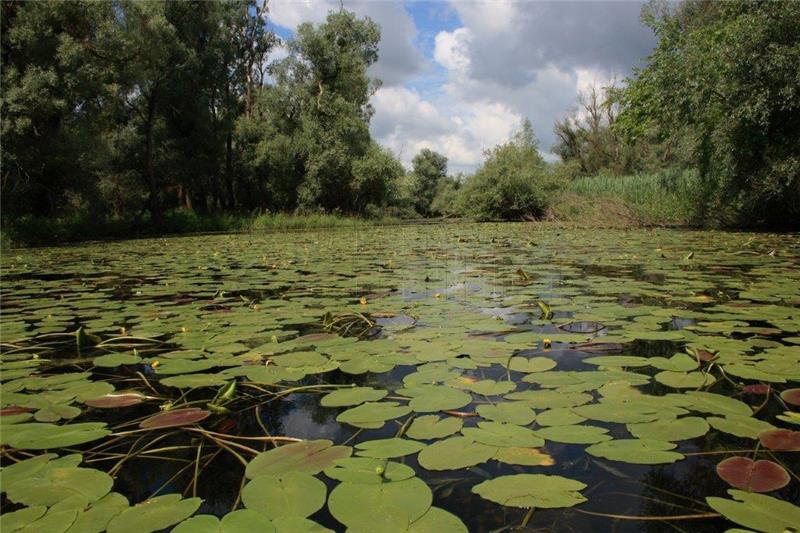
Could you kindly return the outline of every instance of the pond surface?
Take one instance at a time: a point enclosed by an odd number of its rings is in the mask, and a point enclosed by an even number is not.
[[[158,239],[15,251],[2,257],[2,424],[2,531],[252,531],[572,531],[719,531],[737,527],[769,532],[800,527],[800,426],[800,237],[793,235],[673,231],[566,230],[531,224],[452,224],[259,235],[223,235]]]

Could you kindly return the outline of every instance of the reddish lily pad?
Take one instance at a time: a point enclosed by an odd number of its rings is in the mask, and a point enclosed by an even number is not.
[[[138,393],[120,393],[118,394],[109,394],[95,398],[90,399],[83,402],[88,406],[96,408],[108,409],[132,406],[143,402],[147,397]]]
[[[786,390],[781,393],[781,398],[787,403],[796,406],[800,406],[800,388],[795,388]]]
[[[764,395],[769,393],[771,389],[770,385],[761,383],[757,384],[754,384],[743,386],[743,391],[747,393]]]
[[[769,492],[780,489],[788,484],[790,480],[789,475],[783,467],[769,460],[761,460],[755,461],[746,457],[731,457],[720,462],[716,469],[719,476],[733,487],[751,492]]]
[[[800,451],[800,431],[793,431],[785,429],[776,429],[760,432],[759,439],[762,445],[772,450],[781,451]]]
[[[0,416],[7,416],[28,413],[36,410],[31,408],[18,406],[10,406],[0,410]]]
[[[147,419],[140,423],[140,428],[145,429],[157,429],[181,426],[193,424],[203,420],[211,415],[210,411],[198,408],[184,408],[167,411],[157,414]]]

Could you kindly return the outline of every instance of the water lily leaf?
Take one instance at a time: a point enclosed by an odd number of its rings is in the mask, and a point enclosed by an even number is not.
[[[358,405],[367,402],[374,402],[380,400],[389,393],[385,390],[380,390],[369,387],[353,387],[355,388],[340,389],[323,396],[320,401],[320,405],[324,407],[337,407]]]
[[[504,506],[527,508],[558,508],[571,507],[588,500],[579,493],[587,486],[582,482],[558,476],[535,474],[517,474],[498,477],[481,483],[473,487],[472,492],[484,498]]]
[[[105,409],[111,409],[132,406],[141,403],[147,399],[145,395],[134,392],[127,393],[117,393],[109,394],[95,398],[88,399],[84,403],[91,407]]]
[[[217,387],[225,384],[227,380],[225,376],[221,374],[188,374],[186,375],[179,375],[161,379],[160,383],[164,385],[179,388]]]
[[[458,517],[442,509],[435,507],[430,507],[424,515],[410,524],[407,530],[410,533],[467,533],[468,529]]]
[[[477,428],[473,427],[462,429],[462,434],[466,437],[478,442],[489,446],[502,447],[539,447],[544,445],[544,440],[533,431],[531,429],[511,424],[487,421],[483,421],[479,423]]]
[[[716,417],[711,417],[707,418],[708,423],[717,430],[740,437],[755,439],[758,438],[759,433],[773,429],[777,429],[772,424],[752,417],[738,416],[729,416],[724,418]]]
[[[363,442],[356,445],[355,447],[358,451],[355,453],[359,456],[381,459],[399,457],[415,453],[425,448],[424,444],[409,439],[397,438],[388,438]]]
[[[37,521],[47,511],[47,507],[43,506],[34,506],[21,509],[16,511],[3,513],[0,517],[0,529],[5,533],[10,533],[24,528]]]
[[[65,467],[57,467],[58,463],[52,462],[43,468],[22,479],[19,479],[12,483],[4,485],[3,489],[7,492],[7,496],[11,501],[31,506],[38,505],[52,506],[61,501],[71,497],[80,496],[88,502],[93,502],[103,497],[110,491],[113,484],[112,478],[107,474],[98,470],[71,466]]]
[[[727,491],[735,499],[731,500],[717,497],[707,497],[706,501],[710,507],[735,523],[761,532],[780,533],[797,529],[800,524],[800,507],[767,495],[751,493],[733,489]]]
[[[632,435],[641,439],[647,439],[665,441],[679,441],[698,437],[706,434],[710,429],[708,424],[705,419],[698,417],[684,417],[676,419],[661,419],[651,422],[644,423],[628,424],[627,428]]]
[[[509,370],[526,373],[535,373],[548,371],[556,367],[557,365],[556,361],[546,357],[536,357],[528,358],[520,356],[515,356],[510,359]]]
[[[730,457],[720,462],[716,468],[717,474],[731,486],[750,492],[770,492],[786,486],[790,480],[789,475],[783,467],[769,460],[762,460],[754,461],[748,457]]]
[[[412,396],[408,406],[415,412],[434,412],[444,410],[449,410],[458,409],[468,404],[472,401],[471,395],[465,392],[443,385],[434,385],[426,384],[400,389],[396,392],[406,396]]]
[[[420,466],[428,470],[454,470],[473,466],[487,461],[493,457],[498,448],[476,442],[469,438],[463,437],[450,437],[450,438],[438,441],[428,446],[420,452],[417,459]]]
[[[93,502],[88,509],[82,509],[82,511],[76,518],[72,525],[67,531],[69,533],[100,533],[105,531],[110,521],[124,510],[129,507],[128,499],[120,494],[111,492],[97,501]]]
[[[734,415],[741,416],[752,416],[752,410],[748,405],[738,400],[717,394],[698,391],[685,392],[683,397],[691,401],[689,408],[696,411],[721,415],[724,416]]]
[[[466,389],[477,394],[485,396],[496,396],[508,393],[516,389],[517,384],[511,381],[502,381],[498,382],[490,379],[475,381],[470,380],[460,377],[446,382],[446,385],[461,389]]]
[[[426,415],[415,418],[406,433],[408,437],[421,440],[438,439],[451,435],[461,430],[463,422],[460,418],[450,417],[441,418],[436,415]]]
[[[332,533],[332,531],[309,519],[297,517],[281,517],[276,519],[272,522],[276,533]],[[252,528],[246,531],[253,531]]]
[[[800,431],[793,431],[785,429],[774,429],[759,433],[758,437],[762,445],[769,449],[779,451],[800,451]]]
[[[505,447],[498,448],[493,458],[503,463],[515,465],[532,466],[551,466],[555,463],[552,457],[538,449],[534,448],[520,447]]]
[[[593,365],[611,367],[645,367],[650,365],[650,359],[638,356],[596,356],[583,359],[583,362]]]
[[[43,531],[50,533],[63,533],[70,528],[78,514],[78,510],[72,509],[57,511],[50,509],[45,515],[20,530],[26,533],[33,533]]]
[[[337,460],[335,465],[325,469],[325,475],[336,480],[355,483],[370,483],[375,484],[390,481],[401,481],[412,477],[416,474],[412,468],[404,464],[365,457],[351,457]]]
[[[586,452],[594,456],[624,462],[638,464],[651,464],[672,463],[685,457],[680,453],[669,451],[675,448],[676,444],[670,442],[646,439],[617,439],[588,446]]]
[[[271,519],[289,516],[306,517],[312,514],[324,506],[326,498],[327,490],[324,483],[310,474],[302,472],[288,472],[279,476],[265,475],[260,475],[246,484],[242,491],[242,501],[247,508],[261,513]]]
[[[484,418],[498,422],[503,422],[525,426],[529,424],[536,418],[535,412],[523,402],[501,402],[494,404],[484,404],[477,407],[478,414]]]
[[[321,439],[288,444],[259,454],[248,463],[245,472],[247,478],[253,479],[261,475],[280,476],[293,471],[316,474],[334,464],[337,460],[349,457],[353,450],[346,446],[333,446],[332,441]]]
[[[796,388],[792,389],[788,389],[781,392],[781,398],[788,404],[796,406],[800,406],[800,388]]]
[[[538,425],[545,426],[556,426],[580,424],[587,419],[577,414],[571,408],[556,408],[554,409],[550,409],[537,414],[536,420]]]
[[[564,443],[579,444],[591,444],[611,440],[611,436],[607,435],[608,430],[604,428],[587,425],[560,425],[541,428],[536,430],[536,434],[547,440]]]
[[[602,401],[599,403],[579,406],[572,408],[573,412],[582,417],[603,422],[624,423],[637,423],[650,422],[656,420],[660,415],[658,408],[640,403],[612,401]]]
[[[58,425],[46,423],[25,423],[9,425],[4,425],[0,439],[0,443],[18,449],[53,449],[76,445],[100,439],[112,433],[106,427],[106,423],[92,422],[64,425]]]
[[[336,419],[338,422],[345,423],[362,428],[377,429],[383,426],[386,421],[403,416],[411,412],[410,406],[403,406],[396,402],[368,402],[345,411],[339,414]]]
[[[657,373],[654,377],[655,380],[663,384],[673,388],[698,388],[711,383],[714,381],[714,377],[709,374],[701,372],[687,372],[664,371]]]
[[[171,532],[175,533],[247,533],[255,531],[269,533],[276,531],[275,525],[265,515],[249,509],[240,509],[227,514],[221,520],[212,515],[197,515],[186,520],[177,525]]]
[[[146,419],[139,424],[139,427],[143,429],[160,429],[194,424],[207,418],[211,415],[210,411],[194,407],[188,408],[175,409],[159,413]]]
[[[529,407],[545,409],[549,408],[568,407],[578,406],[587,403],[592,400],[591,396],[587,394],[579,392],[566,392],[551,390],[526,390],[528,391],[514,392],[507,395],[504,397],[509,400],[519,400],[525,402]]]
[[[134,353],[113,353],[96,357],[92,361],[95,367],[116,367],[122,365],[131,365],[140,363],[143,359]]]
[[[169,494],[149,499],[123,511],[109,522],[107,530],[108,533],[149,533],[162,530],[182,521],[197,511],[201,503],[201,498],[192,498],[184,499],[178,494]]]
[[[688,372],[696,369],[699,365],[696,359],[684,353],[678,353],[669,358],[657,357],[648,358],[650,365],[658,369],[662,370],[678,372]]]
[[[406,524],[414,521],[423,516],[431,506],[432,500],[432,493],[428,486],[418,478],[412,478],[401,481],[377,484],[369,484],[342,482],[331,492],[328,503],[328,507],[332,515],[340,522],[346,526],[382,522],[381,517],[392,513],[392,509],[398,509],[406,519]]]

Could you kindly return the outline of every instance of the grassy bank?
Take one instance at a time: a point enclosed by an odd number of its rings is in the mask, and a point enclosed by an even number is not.
[[[548,219],[596,227],[686,226],[695,225],[698,221],[700,200],[702,196],[701,185],[698,174],[693,171],[669,171],[660,173],[625,176],[599,176],[579,178],[569,184],[567,188],[553,199],[548,212]]]
[[[206,215],[185,211],[173,211],[168,213],[157,223],[147,218],[140,220],[99,220],[88,217],[60,218],[23,218],[8,224],[4,223],[0,234],[2,248],[49,245],[79,242],[180,234],[251,231],[253,232],[326,228],[354,228],[403,223],[402,219],[392,217],[376,218],[364,218],[334,214],[314,213],[310,214],[266,213],[255,215]]]

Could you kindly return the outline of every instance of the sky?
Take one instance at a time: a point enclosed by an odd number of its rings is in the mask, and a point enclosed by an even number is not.
[[[651,31],[640,23],[641,1],[556,1],[458,0],[448,1],[344,0],[344,7],[362,16],[368,16],[381,26],[380,58],[370,69],[370,74],[384,82],[372,99],[375,112],[370,126],[374,139],[394,152],[408,168],[413,157],[425,147],[446,155],[450,173],[472,173],[483,160],[483,151],[509,139],[525,117],[531,120],[543,156],[550,161],[557,159],[550,151],[554,143],[553,123],[576,107],[578,94],[595,84],[601,86],[613,79],[622,80],[651,53],[656,41]],[[270,0],[270,24],[281,37],[290,39],[296,26],[303,22],[322,23],[330,9],[339,9],[339,0]],[[273,60],[286,55],[285,48],[273,53]]]

